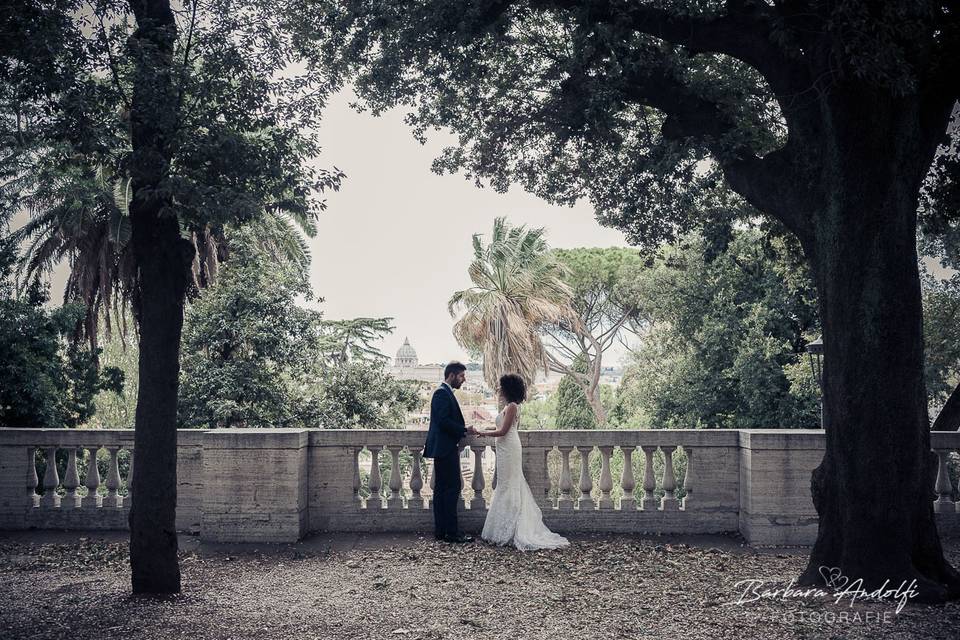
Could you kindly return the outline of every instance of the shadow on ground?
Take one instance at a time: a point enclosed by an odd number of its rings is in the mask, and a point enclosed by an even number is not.
[[[477,543],[459,546],[435,542],[431,536],[322,534],[286,545],[200,543],[195,536],[180,536],[182,594],[162,599],[130,597],[126,533],[0,532],[0,636],[3,640],[61,638],[74,640],[124,638],[254,639],[356,639],[360,638],[586,640],[633,638],[735,639],[848,638],[959,638],[960,602],[934,607],[907,605],[898,614],[896,601],[872,602],[851,597],[783,595],[782,590],[805,567],[806,549],[752,550],[734,536],[576,536],[568,549],[527,553]],[[956,567],[960,562],[960,540],[946,541],[946,551]],[[758,600],[747,588],[781,592]]]

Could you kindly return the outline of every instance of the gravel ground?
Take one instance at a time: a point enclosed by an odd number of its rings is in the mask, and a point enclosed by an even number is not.
[[[126,540],[123,534],[78,534],[38,532],[0,533],[0,637],[4,640],[149,638],[230,639],[487,639],[561,640],[621,638],[743,639],[840,638],[960,638],[960,602],[939,606],[906,605],[898,615],[896,603],[792,597],[729,605],[745,590],[741,580],[765,580],[765,590],[784,586],[805,566],[805,549],[754,552],[732,537],[677,538],[575,537],[569,549],[528,553],[476,543],[457,547],[416,536],[317,536],[293,545],[208,545],[186,535],[180,539],[183,593],[167,598],[130,597]],[[960,541],[947,541],[947,551],[955,567],[960,561]]]

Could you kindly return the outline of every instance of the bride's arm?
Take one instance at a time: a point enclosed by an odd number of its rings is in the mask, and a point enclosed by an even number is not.
[[[518,409],[516,404],[511,402],[505,408],[503,412],[503,418],[501,427],[493,431],[483,432],[483,435],[494,437],[499,437],[505,435],[512,427],[516,419]]]

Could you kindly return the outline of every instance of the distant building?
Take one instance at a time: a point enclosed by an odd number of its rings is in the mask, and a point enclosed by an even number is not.
[[[416,352],[409,342],[409,339],[405,337],[404,343],[397,352],[394,362],[394,367],[401,368],[414,368],[418,366],[418,358]]]
[[[425,424],[429,422],[428,413],[429,399],[437,385],[443,380],[443,371],[446,363],[420,364],[416,350],[411,344],[409,338],[405,337],[404,341],[398,350],[391,366],[387,368],[387,373],[395,379],[422,382],[421,396],[424,401],[424,405],[421,411],[410,415],[408,421],[413,424]],[[464,404],[479,402],[495,407],[496,403],[492,390],[488,388],[483,379],[481,363],[464,363],[467,368],[467,380],[458,394]],[[533,384],[532,397],[545,397],[555,392],[563,377],[562,373],[551,371],[547,372],[539,371]],[[620,383],[623,373],[621,368],[607,366],[601,372],[601,384],[616,386]],[[465,399],[463,393],[480,395],[481,399]],[[477,422],[483,423],[490,419],[476,416]]]
[[[408,380],[433,383],[439,384],[443,379],[443,369],[445,365],[439,364],[420,364],[416,351],[409,342],[409,338],[405,338],[404,342],[397,352],[392,365],[387,371],[391,377],[402,380]]]

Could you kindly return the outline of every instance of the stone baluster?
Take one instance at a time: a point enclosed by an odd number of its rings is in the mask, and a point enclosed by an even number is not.
[[[561,455],[562,465],[559,483],[560,493],[558,503],[558,508],[562,510],[571,510],[575,507],[572,498],[572,492],[573,486],[570,468],[569,456],[574,447],[571,446],[558,446]]]
[[[129,453],[129,462],[126,480],[127,494],[122,497],[122,507],[128,510],[132,507],[133,495],[133,483],[134,461],[134,453],[133,449],[126,449]]]
[[[98,493],[98,489],[101,483],[97,461],[98,446],[87,447],[88,455],[88,459],[87,470],[84,485],[87,489],[87,495],[82,499],[81,504],[82,508],[100,508],[102,500]]]
[[[390,494],[387,500],[387,508],[399,507],[402,503],[400,490],[402,485],[399,458],[399,454],[403,446],[392,446],[387,448],[391,455],[391,461],[392,467],[389,482]]]
[[[410,482],[411,496],[408,500],[407,506],[411,509],[423,509],[424,503],[421,493],[423,484],[421,468],[422,454],[422,449],[412,449],[413,461],[413,465]]]
[[[122,499],[117,492],[120,487],[120,477],[118,463],[119,446],[108,446],[107,449],[109,454],[108,467],[108,476],[106,482],[108,493],[102,500],[102,507],[118,508],[122,507]]]
[[[549,456],[553,449],[552,447],[541,449],[540,465],[542,477],[545,479],[542,488],[542,493],[541,504],[543,508],[552,509],[554,505],[550,497],[552,486],[552,479],[549,474]]]
[[[358,503],[361,501],[359,492],[361,483],[360,478],[359,458],[362,448],[363,447],[356,447],[352,449],[353,472],[353,484],[352,488],[354,500]]]
[[[380,492],[382,484],[381,477],[381,472],[379,462],[379,449],[372,445],[367,447],[371,455],[371,466],[368,486],[370,495],[367,501],[367,508],[383,508],[383,504]]]
[[[677,446],[660,446],[664,456],[664,466],[662,484],[664,495],[661,501],[661,509],[665,511],[670,511],[677,510],[679,506],[675,496],[676,482],[675,472],[673,466],[672,455]]]
[[[620,448],[624,455],[624,465],[621,477],[621,486],[623,493],[620,503],[621,510],[636,510],[636,500],[634,494],[636,484],[633,470],[632,455],[635,447],[631,446],[621,446]]]
[[[641,504],[643,510],[647,511],[656,509],[654,492],[655,490],[655,480],[653,458],[656,446],[640,446],[644,454],[645,464],[643,488],[644,493]]]
[[[463,474],[463,453],[465,446],[459,444],[457,454],[457,465],[461,490],[460,495],[460,500],[464,508],[468,508],[468,502],[465,496],[465,484]]]
[[[589,464],[589,458],[592,451],[593,447],[582,446],[577,448],[580,455],[580,472],[579,485],[580,495],[577,501],[577,508],[581,510],[590,509],[595,509],[596,505],[593,500],[591,494],[593,487]]]
[[[687,463],[684,475],[683,486],[685,494],[681,506],[681,508],[685,510],[692,495],[694,484],[694,477],[692,472],[694,463],[694,451],[691,447],[685,446],[683,448],[687,458]]]
[[[610,457],[613,451],[613,447],[607,446],[601,446],[599,449],[601,453],[601,473],[599,483],[599,488],[601,491],[601,497],[599,501],[599,509],[613,509],[613,502],[611,498],[611,491],[613,486],[610,465]]]
[[[950,480],[947,466],[950,454],[950,450],[937,450],[936,452],[938,459],[938,473],[936,479],[935,490],[938,496],[934,503],[934,511],[938,513],[950,513],[956,510],[955,506],[952,499],[952,492],[953,488]]]
[[[38,478],[36,470],[36,453],[37,447],[27,447],[26,493],[27,502],[26,507],[36,507],[39,503],[39,497],[36,491],[38,484]]]
[[[56,508],[60,507],[60,497],[57,493],[56,490],[60,483],[60,479],[56,465],[56,456],[57,446],[45,447],[45,452],[46,470],[43,483],[44,491],[40,504],[44,507]]]
[[[68,452],[68,463],[63,484],[66,491],[66,495],[61,504],[65,508],[73,509],[80,507],[80,497],[76,491],[80,484],[76,461],[76,457],[77,451],[76,447],[71,447]]]
[[[485,447],[478,445],[471,445],[471,450],[474,455],[474,467],[471,487],[474,493],[473,497],[470,502],[470,509],[486,509],[486,504],[482,494],[485,486],[485,480],[482,467],[482,454]]]

